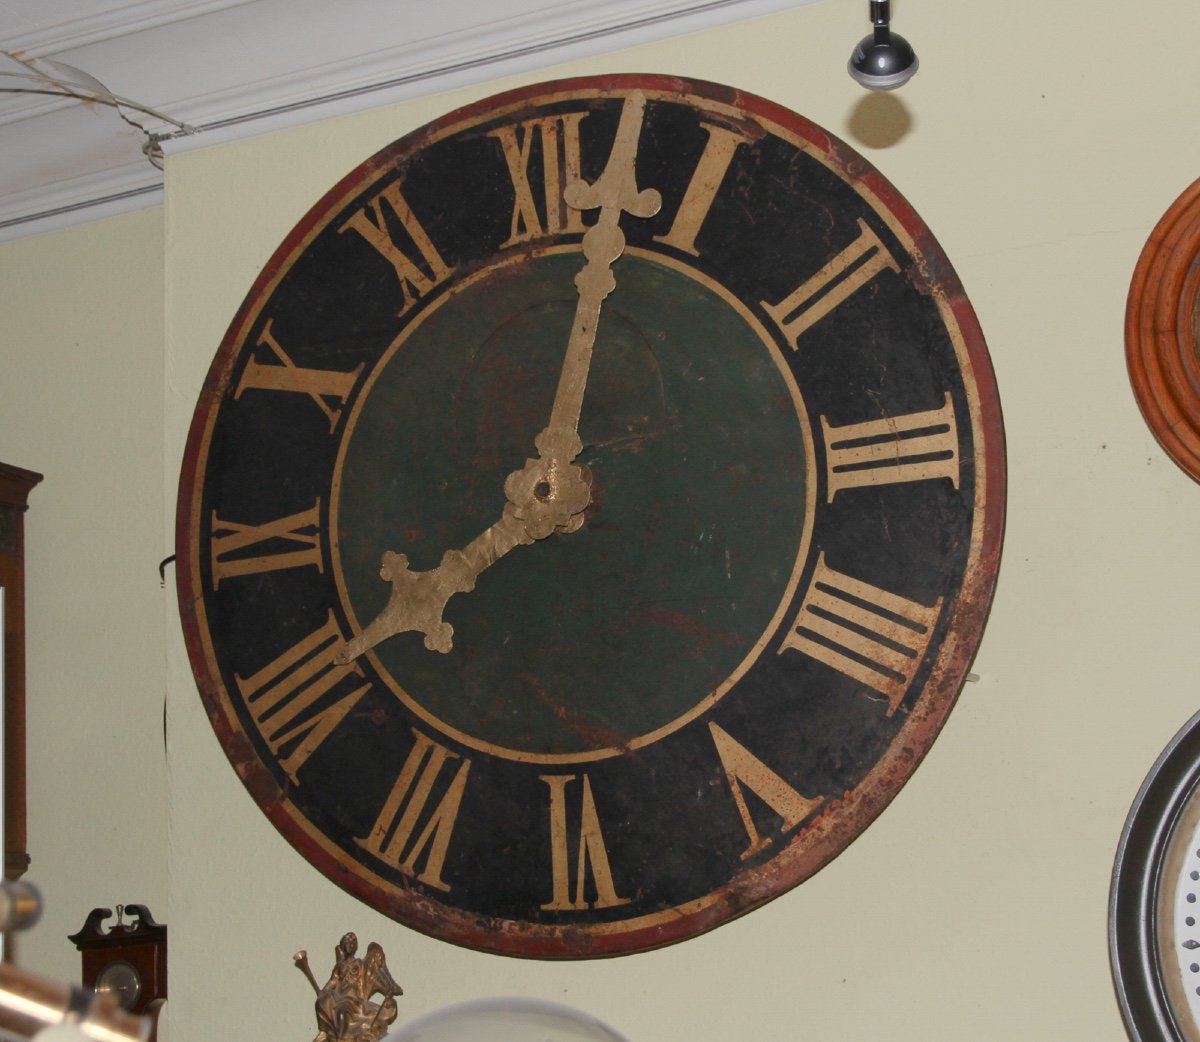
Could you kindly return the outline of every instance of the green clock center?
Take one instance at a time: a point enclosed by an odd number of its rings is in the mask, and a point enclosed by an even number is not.
[[[473,589],[450,597],[444,619],[453,626],[453,646],[446,654],[428,649],[417,632],[400,633],[379,643],[367,656],[394,692],[430,725],[470,745],[517,759],[564,763],[608,756],[667,734],[717,699],[754,661],[781,620],[796,586],[814,511],[811,438],[800,394],[784,357],[756,320],[726,292],[696,271],[631,248],[614,267],[618,287],[603,307],[578,430],[584,448],[577,461],[591,472],[591,498],[581,528],[516,547],[480,574]],[[387,603],[391,587],[380,578],[381,555],[388,550],[406,555],[414,572],[434,569],[447,550],[460,549],[497,521],[505,507],[505,478],[536,453],[532,440],[547,422],[576,306],[577,248],[523,256],[460,284],[404,330],[382,358],[356,402],[341,445],[332,505],[335,570],[347,615],[360,628]]]

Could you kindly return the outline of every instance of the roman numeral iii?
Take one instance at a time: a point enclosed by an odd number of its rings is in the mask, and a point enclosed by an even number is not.
[[[950,395],[946,394],[943,405],[937,409],[894,416],[884,416],[860,423],[837,427],[832,426],[821,416],[821,426],[827,453],[827,501],[832,502],[836,494],[846,488],[947,478],[957,489],[959,481],[958,431]]]

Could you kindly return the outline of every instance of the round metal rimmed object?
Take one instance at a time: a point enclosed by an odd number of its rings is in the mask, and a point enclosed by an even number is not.
[[[1200,481],[1200,352],[1197,348],[1197,314],[1200,291],[1200,179],[1182,193],[1162,217],[1145,243],[1131,282],[1126,313],[1126,358],[1132,389],[1147,424],[1167,454],[1193,478]]]
[[[1197,713],[1171,741],[1148,774],[1132,806],[1118,847],[1110,895],[1109,944],[1114,983],[1129,1037],[1136,1042],[1197,1042],[1200,1038],[1200,717]]]
[[[564,1005],[532,998],[512,997],[496,997],[465,1002],[441,1009],[411,1022],[385,1037],[384,1042],[529,1042],[534,1039],[544,1042],[627,1042],[624,1036],[590,1015]]]

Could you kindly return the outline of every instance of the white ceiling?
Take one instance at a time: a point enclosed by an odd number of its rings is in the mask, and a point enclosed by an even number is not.
[[[195,129],[162,145],[167,150],[212,143],[497,76],[815,2],[820,0],[292,0],[0,0],[0,53],[0,71],[0,241],[158,202],[162,176],[143,152],[150,135],[169,135],[177,129],[164,116]],[[83,73],[84,92],[95,98],[102,88],[155,113],[27,91],[56,90],[82,79],[72,69]],[[60,86],[28,78],[36,72],[48,73]],[[846,26],[851,43],[859,25]]]

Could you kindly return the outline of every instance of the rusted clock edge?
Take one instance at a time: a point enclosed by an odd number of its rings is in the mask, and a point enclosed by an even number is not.
[[[1144,420],[1165,452],[1194,480],[1200,481],[1200,359],[1197,354],[1196,311],[1200,282],[1195,271],[1200,253],[1200,180],[1195,181],[1174,201],[1150,234],[1137,262],[1128,294],[1125,326],[1126,362],[1132,388]]]

